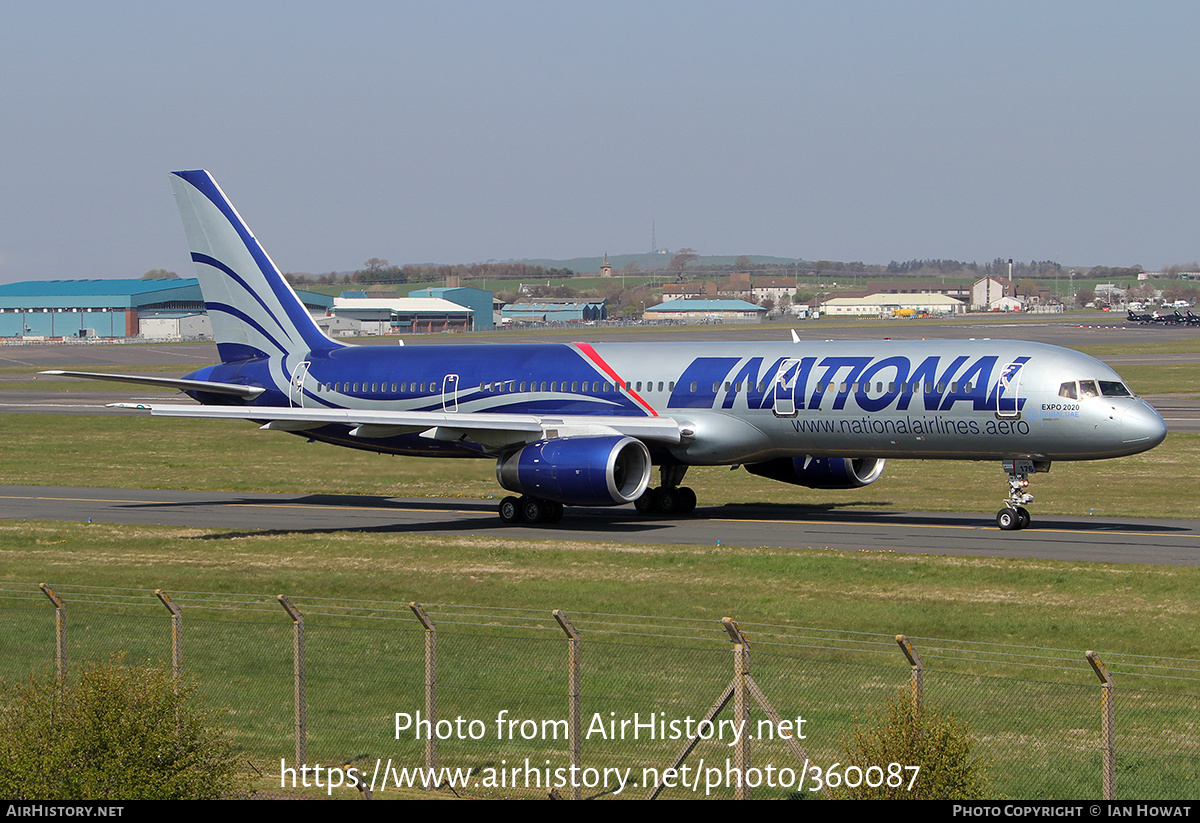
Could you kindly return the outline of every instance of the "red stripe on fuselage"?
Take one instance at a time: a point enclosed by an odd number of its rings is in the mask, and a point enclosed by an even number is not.
[[[603,373],[612,378],[613,382],[619,386],[621,391],[623,391],[644,408],[650,415],[655,417],[659,416],[650,404],[633,391],[625,388],[626,383],[616,372],[595,350],[590,344],[577,342],[572,344],[599,368]]]

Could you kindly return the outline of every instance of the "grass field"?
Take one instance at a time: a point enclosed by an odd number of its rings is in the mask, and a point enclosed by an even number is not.
[[[392,735],[392,714],[422,709],[422,630],[403,605],[413,599],[426,605],[439,626],[439,716],[492,720],[504,708],[515,718],[562,719],[567,649],[549,610],[563,608],[583,633],[584,717],[660,712],[671,719],[701,715],[731,676],[729,648],[717,621],[732,615],[749,634],[755,678],[782,714],[809,718],[807,752],[819,763],[844,762],[842,740],[852,724],[907,681],[908,668],[890,637],[904,632],[925,658],[928,697],[970,725],[995,775],[994,792],[1013,798],[1088,797],[1096,794],[1099,696],[1082,651],[1096,647],[1119,678],[1122,765],[1145,772],[1121,776],[1135,797],[1197,797],[1197,694],[1200,654],[1196,592],[1200,569],[901,555],[883,552],[794,551],[415,536],[384,531],[306,534],[57,523],[4,523],[0,525],[0,579],[48,580],[67,603],[69,660],[101,658],[122,650],[132,659],[165,659],[169,634],[166,613],[150,592],[163,587],[184,610],[184,661],[214,703],[225,708],[248,762],[272,774],[281,758],[291,760],[291,624],[271,595],[285,592],[306,615],[310,758],[318,762],[421,763],[421,743]],[[7,639],[0,674],[14,677],[49,659],[54,647],[52,609],[32,583],[3,585],[0,624]],[[500,760],[564,763],[563,743],[541,739],[497,741],[491,731],[484,741],[447,740],[440,746],[441,764],[484,769]],[[594,740],[585,744],[585,762],[593,766],[665,766],[678,744]],[[779,744],[755,743],[754,762],[796,766]],[[728,750],[710,743],[693,756],[721,763]],[[536,796],[537,792],[490,791],[491,796]]]

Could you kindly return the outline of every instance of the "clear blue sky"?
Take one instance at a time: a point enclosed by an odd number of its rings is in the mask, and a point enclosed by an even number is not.
[[[923,257],[1053,259],[1074,266],[1184,263],[1200,257],[1197,178],[1200,107],[1200,3],[644,2],[6,3],[0,35],[0,280],[133,276],[158,267],[191,273],[166,174],[175,168],[209,168],[283,270],[322,272],[358,268],[369,256],[407,262],[463,262],[649,251],[653,220],[660,248],[692,247],[702,254],[762,254],[884,263]]]

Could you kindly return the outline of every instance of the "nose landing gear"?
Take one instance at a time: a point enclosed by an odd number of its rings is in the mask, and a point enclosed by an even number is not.
[[[1001,530],[1019,530],[1028,527],[1031,522],[1031,516],[1026,506],[1034,501],[1034,496],[1027,491],[1029,484],[1028,474],[1039,472],[1049,472],[1051,462],[1026,459],[1005,459],[1002,464],[1004,469],[1008,474],[1009,492],[1005,507],[996,514],[996,523]]]

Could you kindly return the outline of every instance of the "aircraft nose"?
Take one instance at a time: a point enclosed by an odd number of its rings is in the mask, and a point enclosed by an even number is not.
[[[1155,447],[1165,439],[1167,428],[1165,421],[1153,407],[1143,402],[1126,410],[1120,421],[1120,430],[1123,443],[1143,445],[1146,450]]]

